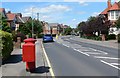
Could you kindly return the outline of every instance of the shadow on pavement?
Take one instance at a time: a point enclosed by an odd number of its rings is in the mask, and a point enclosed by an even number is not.
[[[37,68],[36,67],[35,71],[30,72],[32,73],[39,73],[37,74],[48,73],[50,68],[50,67],[41,66]]]
[[[15,55],[11,55],[7,60],[2,61],[2,65],[6,64],[17,63],[22,61],[22,55],[20,54],[13,54]]]

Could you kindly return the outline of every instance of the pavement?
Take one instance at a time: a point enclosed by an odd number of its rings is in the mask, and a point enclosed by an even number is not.
[[[26,68],[25,62],[22,61],[22,49],[18,48],[14,48],[14,49],[9,59],[3,62],[1,67],[2,69],[2,75],[3,77],[8,76],[40,76],[44,77],[51,76],[50,72],[49,71],[50,67],[48,65],[46,60],[44,56],[44,54],[42,50],[41,42],[42,40],[41,39],[37,39],[37,42],[35,43],[36,45],[36,67],[35,71],[31,73],[32,72],[28,72],[27,73]]]

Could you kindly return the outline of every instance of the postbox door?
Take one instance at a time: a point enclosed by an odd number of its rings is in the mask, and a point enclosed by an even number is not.
[[[22,58],[24,62],[34,62],[35,60],[35,45],[33,44],[24,44],[23,47],[23,54]]]

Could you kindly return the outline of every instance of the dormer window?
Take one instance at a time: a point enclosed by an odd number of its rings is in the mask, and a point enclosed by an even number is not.
[[[114,11],[111,11],[111,19],[114,19]]]
[[[120,12],[118,11],[116,11],[116,19],[118,19],[120,15]]]

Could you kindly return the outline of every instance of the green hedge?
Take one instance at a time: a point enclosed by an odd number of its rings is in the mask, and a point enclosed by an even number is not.
[[[116,39],[116,35],[115,34],[111,34],[107,36],[107,40],[115,40]]]
[[[100,41],[102,40],[101,37],[97,36],[82,36],[82,38],[95,40]]]
[[[13,50],[13,43],[12,34],[11,34],[7,32],[1,31],[0,29],[0,40],[1,38],[0,43],[0,55],[2,58],[4,60],[8,58]]]

